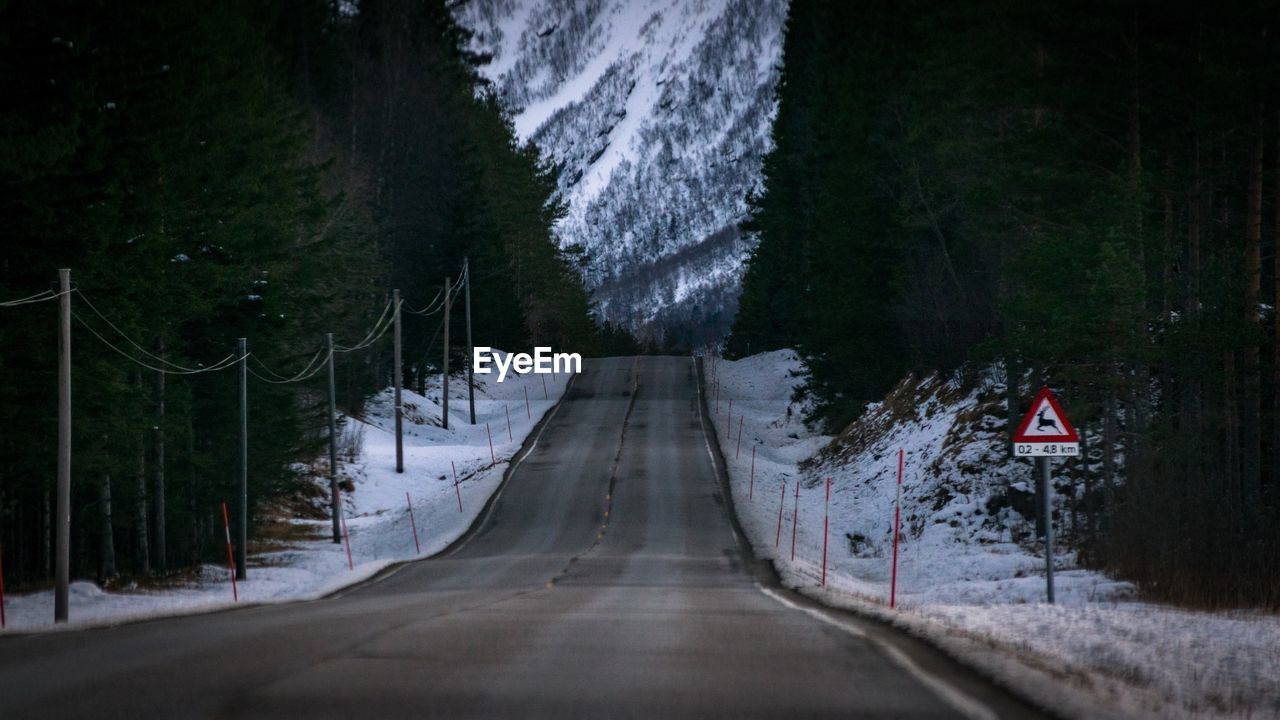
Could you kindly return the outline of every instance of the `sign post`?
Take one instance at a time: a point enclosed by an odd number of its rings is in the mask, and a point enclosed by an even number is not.
[[[1052,391],[1046,386],[1039,391],[1013,438],[1015,457],[1035,457],[1044,483],[1042,511],[1044,515],[1047,603],[1054,604],[1053,530],[1052,523],[1052,487],[1050,471],[1050,457],[1075,457],[1079,455],[1079,435],[1068,420]]]

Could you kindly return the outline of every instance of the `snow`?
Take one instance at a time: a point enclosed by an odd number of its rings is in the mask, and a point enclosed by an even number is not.
[[[317,539],[275,543],[277,548],[249,557],[248,579],[238,582],[239,605],[316,599],[369,578],[393,563],[437,554],[464,533],[500,484],[507,465],[539,420],[561,397],[571,376],[566,373],[517,375],[513,370],[501,384],[486,376],[476,375],[476,426],[469,425],[465,379],[451,378],[449,430],[440,429],[440,391],[438,379],[424,396],[405,390],[401,396],[404,407],[404,474],[396,474],[392,392],[389,388],[368,401],[363,418],[346,418],[339,438],[363,437],[358,460],[340,464],[343,475],[353,481],[355,490],[342,496],[354,567],[349,568],[344,544],[331,543],[331,520],[288,519]],[[201,566],[195,580],[164,590],[134,588],[107,593],[91,582],[73,582],[70,588],[70,624],[53,626],[53,591],[6,596],[7,632],[63,629],[113,624],[156,617],[233,608],[230,574],[224,563]],[[422,552],[416,555],[405,493],[409,493]],[[498,463],[491,462],[488,433],[492,433],[493,451]],[[452,477],[455,466],[459,483],[456,491]],[[328,480],[317,478],[327,492]]]
[[[1061,547],[1055,556],[1056,605],[1045,604],[1043,547],[1034,542],[1032,522],[1004,501],[1030,481],[1030,464],[1003,456],[1003,388],[992,371],[967,384],[943,377],[910,378],[833,442],[803,425],[804,402],[792,396],[803,380],[803,367],[793,351],[777,351],[734,361],[706,358],[707,399],[726,462],[737,514],[758,555],[772,560],[784,583],[829,604],[877,617],[925,638],[983,672],[1046,706],[1075,717],[1280,717],[1280,617],[1260,612],[1200,612],[1140,602],[1129,584],[1077,566],[1073,552]],[[906,451],[896,610],[888,609],[898,448]],[[821,587],[825,482],[832,478],[826,588]],[[800,483],[794,561],[791,555],[796,481]]]
[[[609,5],[595,21],[601,37],[591,48],[594,54],[575,75],[560,82],[552,93],[519,109],[513,119],[516,134],[523,142],[531,139],[556,112],[583,100],[615,62],[638,62],[633,72],[635,84],[627,96],[623,118],[611,131],[606,151],[592,163],[573,198],[575,207],[587,204],[606,187],[616,168],[624,162],[637,160],[637,141],[644,122],[650,118],[662,91],[663,75],[671,65],[686,62],[709,25],[726,10],[725,0],[691,5],[680,0],[630,0]],[[495,61],[483,69],[487,77],[498,81],[511,71],[516,61],[514,42],[526,43],[526,34],[538,35],[543,30],[530,24],[535,18],[532,2],[518,5],[499,25],[502,41],[496,50]],[[537,77],[531,86],[542,84]]]
[[[762,157],[769,148],[787,4],[782,0],[621,0],[476,0],[454,6],[458,21],[474,32],[472,47],[495,58],[480,70],[509,111],[519,140],[536,143],[545,164],[559,168],[557,193],[568,210],[555,226],[562,247],[579,246],[588,251],[584,277],[602,317],[631,326],[669,316],[684,324],[683,312],[731,317],[743,260],[754,240],[725,242],[724,230],[736,227],[746,212],[745,198],[759,187]]]

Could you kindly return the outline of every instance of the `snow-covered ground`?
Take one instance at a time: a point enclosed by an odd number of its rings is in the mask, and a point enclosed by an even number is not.
[[[363,437],[357,461],[341,464],[343,475],[354,483],[354,491],[343,495],[353,567],[349,567],[345,545],[332,543],[330,520],[290,520],[321,539],[275,543],[279,548],[249,556],[248,578],[238,583],[239,604],[295,601],[320,597],[368,578],[392,563],[439,552],[466,531],[500,483],[504,470],[538,420],[554,406],[566,388],[571,375],[518,375],[512,370],[500,384],[496,374],[476,376],[476,426],[469,425],[465,380],[453,379],[450,385],[450,423],[447,431],[440,428],[440,387],[437,381],[425,397],[405,390],[404,474],[396,474],[393,406],[390,388],[369,401],[362,419],[347,418],[343,438]],[[167,590],[106,592],[91,582],[73,582],[70,593],[70,624],[58,628],[108,624],[150,617],[208,611],[233,606],[230,573],[224,563],[202,566],[197,581]],[[46,591],[6,597],[7,631],[53,629],[53,593]],[[409,510],[410,498],[422,553],[416,552]],[[491,459],[488,432],[492,434],[495,463]],[[452,476],[455,465],[458,479],[456,490]]]
[[[1004,458],[1002,389],[994,376],[964,384],[938,377],[908,380],[841,435],[838,443],[808,430],[802,422],[803,407],[791,398],[802,378],[800,362],[787,350],[732,361],[707,357],[705,390],[730,477],[736,512],[758,555],[772,559],[785,583],[828,603],[879,617],[930,640],[1002,682],[1019,688],[1047,707],[1075,717],[1280,717],[1280,617],[1258,612],[1209,613],[1183,610],[1137,601],[1131,585],[1076,566],[1074,555],[1064,549],[1055,557],[1057,605],[1046,605],[1042,548],[1035,545],[1032,520],[1019,512],[1032,476],[1029,463]],[[896,611],[888,609],[898,448],[905,455]],[[821,587],[825,512],[829,520],[826,587]],[[826,479],[831,478],[830,504],[826,506]]]

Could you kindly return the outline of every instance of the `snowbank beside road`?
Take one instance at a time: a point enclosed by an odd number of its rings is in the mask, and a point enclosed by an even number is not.
[[[737,515],[759,556],[772,559],[785,583],[830,604],[878,616],[929,640],[1057,711],[1076,716],[1280,717],[1280,618],[1269,614],[1191,612],[1134,601],[1130,585],[1076,566],[1073,554],[1063,551],[1055,558],[1058,606],[1044,605],[1043,562],[1024,488],[1031,483],[1030,463],[1005,459],[1003,389],[992,376],[964,384],[940,378],[909,379],[837,440],[810,432],[800,420],[804,409],[792,399],[803,369],[793,352],[777,351],[735,361],[707,360],[705,393],[728,469]],[[906,450],[896,612],[888,609],[898,448]],[[821,587],[825,482],[832,478],[827,555],[827,587]],[[1070,514],[1060,505],[1060,521],[1070,522]]]
[[[476,426],[469,425],[466,380],[451,380],[449,430],[439,427],[441,397],[438,383],[424,396],[404,391],[404,474],[396,474],[393,403],[390,388],[369,401],[363,419],[346,418],[345,437],[361,439],[362,449],[356,462],[340,464],[343,476],[353,482],[354,490],[343,495],[353,566],[349,568],[345,545],[331,542],[331,520],[283,519],[308,540],[270,542],[267,550],[250,555],[247,579],[238,583],[239,604],[298,601],[318,598],[367,579],[392,563],[435,554],[465,533],[500,484],[507,465],[534,427],[562,396],[571,375],[516,375],[513,371],[502,384],[491,380],[497,376],[476,376]],[[91,582],[76,582],[71,585],[69,625],[73,628],[233,607],[230,574],[224,564],[203,565],[196,580],[170,589],[105,592]],[[54,630],[52,590],[6,597],[8,631]],[[411,499],[422,553],[416,553],[406,493]],[[455,491],[452,471],[455,466],[459,483]],[[497,463],[491,461],[489,436]]]

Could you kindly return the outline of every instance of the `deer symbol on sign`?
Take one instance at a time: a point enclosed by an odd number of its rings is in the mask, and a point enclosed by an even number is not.
[[[1036,415],[1037,418],[1036,431],[1042,430],[1048,427],[1052,428],[1060,433],[1061,431],[1055,419],[1045,417],[1048,410],[1048,407],[1041,409]]]

